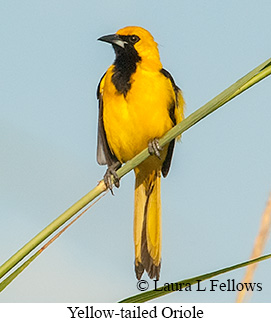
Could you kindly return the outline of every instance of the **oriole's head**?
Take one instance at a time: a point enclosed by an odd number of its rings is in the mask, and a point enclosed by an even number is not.
[[[156,68],[161,69],[162,67],[160,60],[158,48],[157,44],[154,40],[152,35],[145,29],[141,27],[131,26],[120,29],[117,33],[101,37],[98,40],[107,42],[112,44],[116,54],[116,57],[123,55],[128,56],[132,56],[136,58],[138,63],[139,62],[147,68]]]

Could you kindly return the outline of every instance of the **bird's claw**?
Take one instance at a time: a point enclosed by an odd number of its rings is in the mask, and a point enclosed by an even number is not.
[[[154,140],[149,141],[148,146],[148,150],[150,154],[150,155],[154,155],[158,157],[160,159],[161,159],[160,150],[161,152],[163,148],[159,145],[159,140],[156,138],[152,139]]]
[[[114,195],[113,190],[113,186],[115,185],[118,189],[120,186],[120,180],[118,176],[114,167],[109,166],[104,176],[104,182],[107,188],[111,190],[112,195]]]

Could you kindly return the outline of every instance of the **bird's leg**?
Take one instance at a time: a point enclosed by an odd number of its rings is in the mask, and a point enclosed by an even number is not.
[[[160,160],[161,158],[160,151],[164,150],[163,149],[159,144],[159,140],[156,138],[154,138],[154,139],[148,142],[148,150],[150,154],[150,155],[154,155],[158,157]]]
[[[120,180],[116,172],[116,170],[120,168],[121,164],[119,161],[117,161],[115,162],[109,166],[104,176],[104,182],[107,188],[109,188],[113,196],[113,185],[115,185],[118,189],[120,185]],[[113,180],[112,178],[113,175]]]

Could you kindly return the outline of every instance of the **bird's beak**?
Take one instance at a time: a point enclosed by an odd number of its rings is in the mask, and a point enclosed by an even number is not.
[[[97,39],[100,41],[102,41],[110,43],[114,45],[116,45],[120,47],[124,48],[127,43],[126,41],[122,40],[118,34],[113,34],[109,35],[103,36]]]

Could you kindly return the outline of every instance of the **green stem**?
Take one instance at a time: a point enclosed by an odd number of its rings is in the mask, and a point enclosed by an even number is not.
[[[219,275],[250,265],[256,263],[266,260],[271,258],[271,254],[263,256],[247,261],[231,266],[221,269],[205,274],[173,283],[172,282],[173,286],[187,286],[187,284],[193,285],[198,283],[198,281],[204,281]],[[120,301],[120,303],[140,303],[148,301],[168,294],[178,290],[178,289],[171,289],[166,285],[164,286],[160,286],[155,289],[157,290],[152,290],[145,292],[132,296]]]
[[[77,213],[79,211],[83,208],[91,201],[97,197],[106,190],[103,180],[101,183],[83,197],[63,213],[46,227],[38,234],[26,244],[19,250],[0,267],[0,279],[11,269],[42,242],[47,238],[61,226]]]

